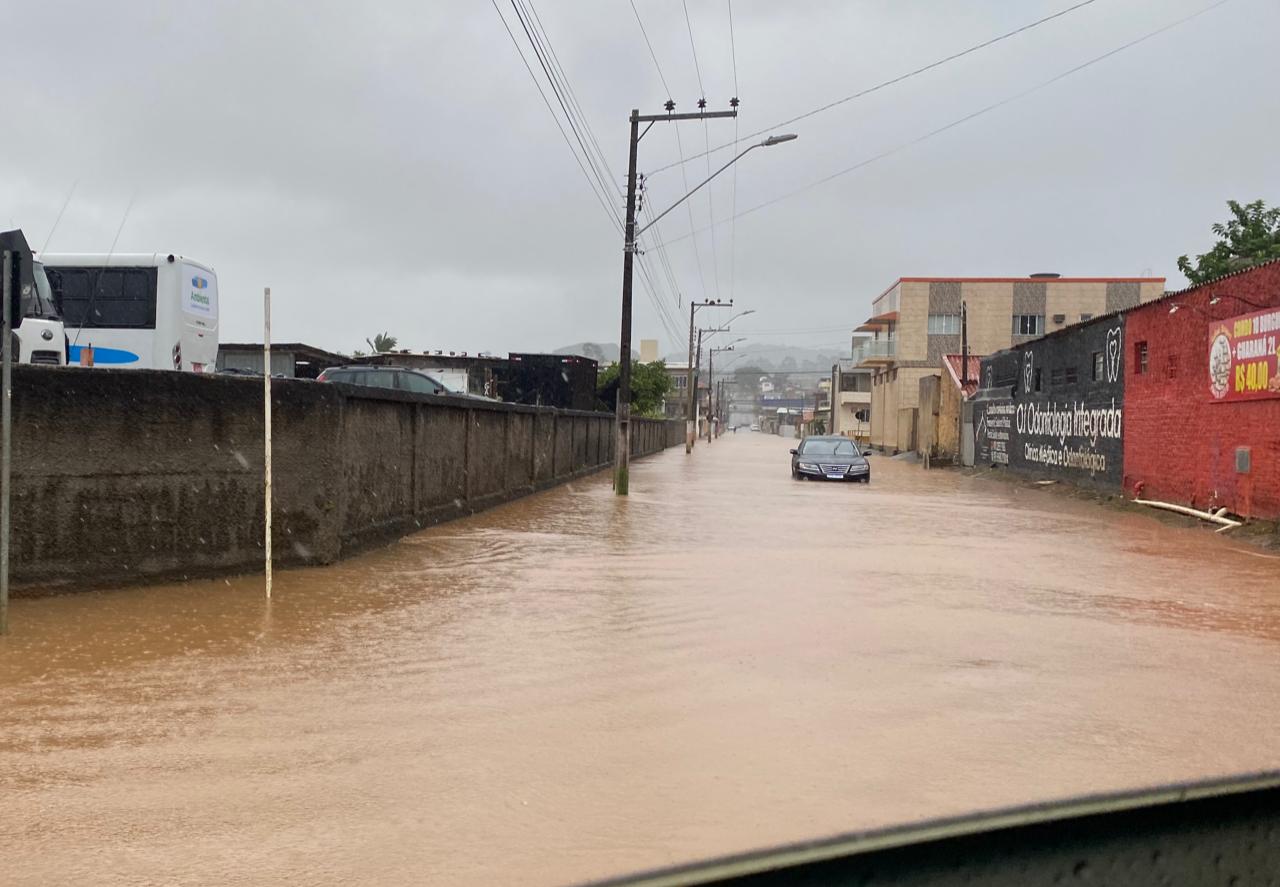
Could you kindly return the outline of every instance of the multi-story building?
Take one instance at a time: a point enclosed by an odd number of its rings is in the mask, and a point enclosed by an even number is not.
[[[688,387],[691,373],[687,364],[666,363],[665,368],[671,383],[670,388],[664,399],[664,415],[668,418],[687,418],[688,402]]]
[[[975,278],[902,277],[873,301],[872,315],[857,331],[872,334],[855,348],[853,365],[872,369],[870,445],[893,452],[916,449],[919,417],[919,379],[942,372],[944,355],[961,352],[962,305],[966,319],[969,354],[985,355],[1019,344],[1080,321],[1156,299],[1163,294],[1165,278],[1068,278],[1055,275],[1033,275],[1029,277]]]
[[[858,367],[851,359],[842,359],[832,367],[829,433],[853,437],[863,440],[868,438],[870,427],[871,395],[873,370],[866,367]]]

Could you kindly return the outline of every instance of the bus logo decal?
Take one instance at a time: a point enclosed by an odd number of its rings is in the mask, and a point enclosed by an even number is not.
[[[202,277],[194,276],[191,281],[193,287],[197,289],[206,289],[208,285],[208,280]]]

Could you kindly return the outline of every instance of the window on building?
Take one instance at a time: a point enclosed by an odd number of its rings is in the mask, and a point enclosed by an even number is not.
[[[932,335],[937,334],[959,334],[961,330],[960,325],[960,316],[956,314],[929,314],[928,319],[927,333]]]
[[[1044,320],[1043,315],[1018,314],[1013,316],[1013,334],[1020,336],[1037,336],[1043,334]]]
[[[1033,391],[1038,392],[1042,390],[1041,370],[1037,368],[1033,372]]]
[[[1067,367],[1064,371],[1064,384],[1071,385],[1077,384],[1078,380],[1077,367]]]
[[[1091,313],[1082,313],[1079,317],[1080,321],[1083,322],[1088,321],[1092,319],[1094,315]]]
[[[1102,380],[1104,373],[1104,362],[1103,353],[1099,351],[1092,354],[1092,380],[1097,381]]]
[[[1148,371],[1148,345],[1146,341],[1135,342],[1135,374],[1146,374]]]
[[[1166,374],[1169,378],[1173,378],[1177,377],[1179,368],[1178,355],[1175,353],[1170,353],[1167,358],[1166,369]]]
[[[673,387],[677,389],[687,389],[688,385],[688,377],[683,375],[672,376],[673,383]]]
[[[870,377],[864,373],[843,373],[841,376],[841,385],[840,390],[847,392],[865,392],[870,390]]]

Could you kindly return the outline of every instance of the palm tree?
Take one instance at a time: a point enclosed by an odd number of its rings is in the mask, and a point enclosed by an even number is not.
[[[372,340],[367,338],[366,340],[374,354],[385,353],[393,351],[398,343],[398,339],[386,332],[374,336]]]

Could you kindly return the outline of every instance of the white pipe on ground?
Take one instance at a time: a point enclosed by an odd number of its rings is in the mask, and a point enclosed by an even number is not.
[[[1199,518],[1222,525],[1220,532],[1224,530],[1242,526],[1242,522],[1230,519],[1223,516],[1227,510],[1223,507],[1215,512],[1202,511],[1185,506],[1151,500],[1133,499],[1135,503]]]

